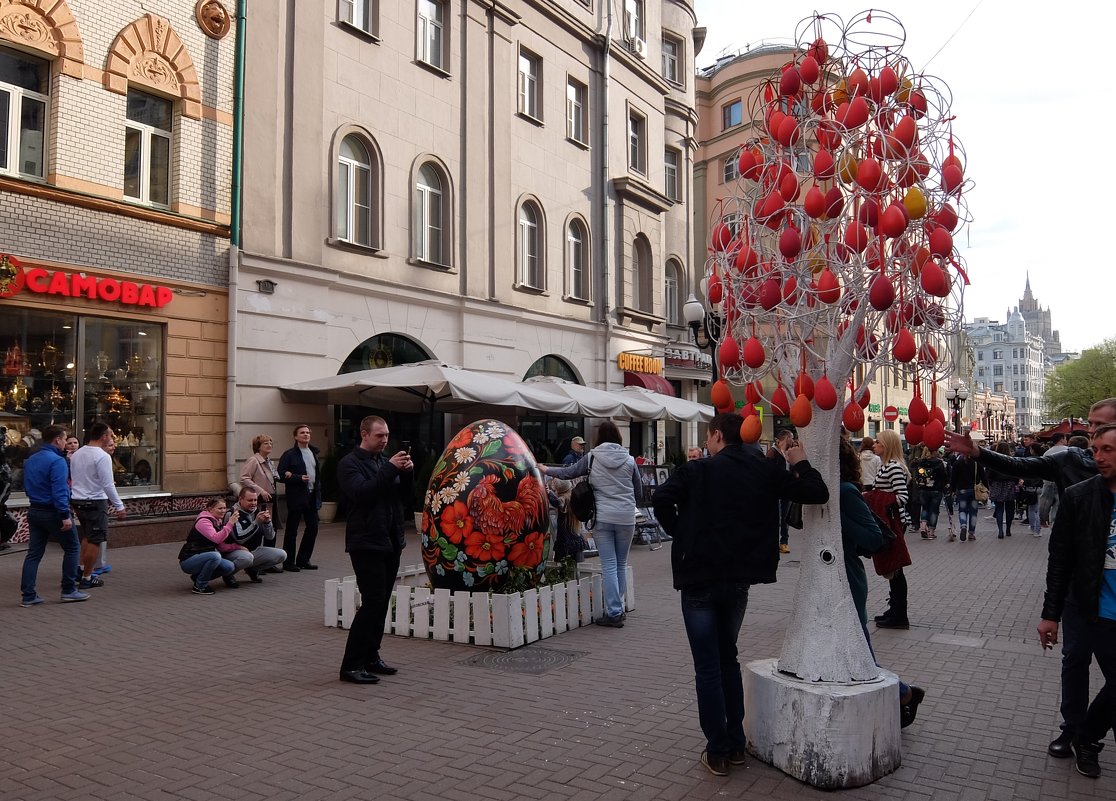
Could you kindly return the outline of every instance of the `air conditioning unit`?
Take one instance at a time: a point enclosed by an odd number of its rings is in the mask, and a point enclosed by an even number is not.
[[[647,59],[647,42],[639,37],[634,37],[629,40],[629,48],[631,52],[642,59]]]

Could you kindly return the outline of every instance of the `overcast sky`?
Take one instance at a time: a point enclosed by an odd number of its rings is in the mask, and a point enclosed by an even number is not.
[[[1116,317],[1106,303],[1116,296],[1113,187],[1116,176],[1116,149],[1113,145],[1114,64],[1109,41],[1116,26],[1116,5],[1081,2],[1039,3],[1032,0],[971,0],[937,3],[898,0],[878,6],[898,17],[908,33],[903,53],[919,71],[943,79],[953,92],[954,130],[967,154],[966,176],[976,183],[967,196],[974,223],[956,240],[973,282],[964,295],[967,319],[983,316],[1004,322],[1006,310],[1019,304],[1028,274],[1038,303],[1051,309],[1053,328],[1060,331],[1063,349],[1079,351],[1116,337]],[[832,13],[847,21],[873,7],[864,3],[837,0],[815,7],[791,3],[753,3],[742,0],[695,0],[698,21],[709,33],[696,62],[699,68],[761,41],[790,43],[803,18]]]

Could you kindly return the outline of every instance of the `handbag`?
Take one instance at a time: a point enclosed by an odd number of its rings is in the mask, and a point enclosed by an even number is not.
[[[987,486],[982,482],[977,482],[974,486],[974,499],[980,503],[988,502],[990,496]]]
[[[591,530],[596,512],[596,507],[594,490],[590,482],[593,455],[589,455],[588,472],[585,480],[574,485],[571,491],[569,503],[570,510],[577,520],[585,524],[587,529]]]
[[[787,507],[784,517],[784,521],[787,526],[799,530],[803,528],[802,504],[798,502],[790,502]]]
[[[0,544],[7,543],[12,540],[18,528],[18,522],[11,513],[5,511],[0,516]]]
[[[882,490],[872,490],[864,493],[864,498],[869,507],[878,517],[883,524],[881,530],[886,540],[890,539],[878,553],[872,555],[873,565],[877,575],[888,577],[903,567],[913,563],[904,538],[905,524],[900,513],[897,496],[893,493]]]

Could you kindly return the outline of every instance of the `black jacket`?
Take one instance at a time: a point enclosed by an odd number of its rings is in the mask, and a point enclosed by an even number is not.
[[[306,474],[306,467],[300,447],[296,444],[291,448],[284,452],[280,458],[277,469],[280,479],[285,485],[286,489],[285,493],[287,508],[291,510],[320,509],[322,501],[321,491],[322,479],[321,464],[319,458],[319,449],[311,444],[309,447],[315,461],[314,465],[316,477],[312,491],[307,488],[306,483],[302,481],[301,476]],[[287,472],[291,472],[291,478],[286,477]]]
[[[829,501],[829,492],[819,472],[803,460],[788,471],[779,460],[767,459],[756,446],[728,446],[711,458],[690,461],[678,468],[654,493],[653,506],[657,519],[673,538],[671,558],[675,589],[726,579],[750,584],[775,582],[779,557],[779,499],[820,504]]]
[[[949,475],[944,461],[940,457],[934,456],[926,459],[921,460],[910,466],[912,475],[920,490],[938,492],[943,492],[949,481]]]
[[[341,493],[349,501],[346,528],[346,552],[359,551],[375,551],[401,553],[405,545],[404,532],[403,502],[413,488],[413,471],[400,471],[382,453],[374,455],[358,446],[340,460],[338,467],[338,481]]]
[[[1060,493],[1069,487],[1096,475],[1097,471],[1091,453],[1082,449],[1072,448],[1039,457],[1012,457],[989,450],[981,449],[978,462],[987,469],[1015,478],[1050,480],[1056,484]]]
[[[1054,524],[1050,540],[1045,593],[1042,614],[1042,619],[1060,621],[1068,594],[1072,592],[1083,618],[1093,621],[1098,616],[1100,592],[1113,509],[1113,495],[1104,478],[1096,476],[1074,485],[1065,491]]]

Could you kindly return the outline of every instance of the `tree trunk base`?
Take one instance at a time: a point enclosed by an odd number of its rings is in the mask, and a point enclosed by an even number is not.
[[[884,669],[877,681],[853,684],[807,682],[778,672],[776,658],[749,662],[744,670],[745,728],[749,750],[759,759],[808,784],[825,789],[842,789],[866,785],[898,769],[902,759],[900,730],[898,678]]]

